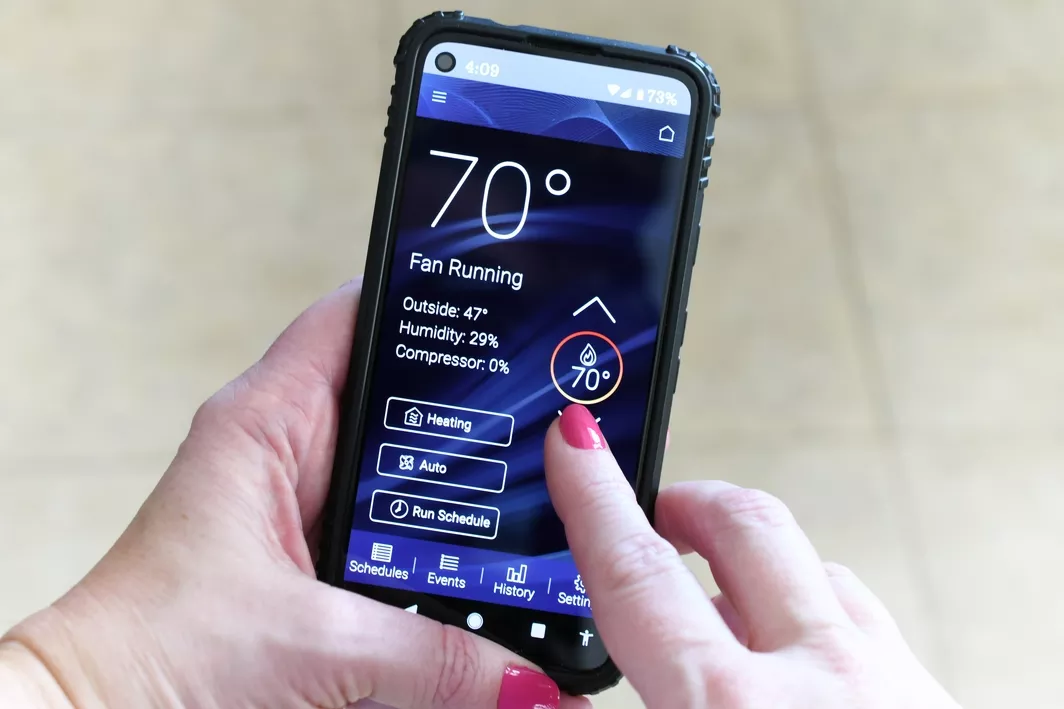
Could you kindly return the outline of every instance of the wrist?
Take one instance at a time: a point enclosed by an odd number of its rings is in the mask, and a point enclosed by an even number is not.
[[[83,588],[84,582],[55,603],[23,621],[0,639],[4,652],[0,657],[6,665],[9,676],[18,678],[11,685],[21,687],[23,704],[13,704],[19,709],[99,709],[110,705],[105,679],[98,671],[97,660],[104,658],[109,662],[121,662],[123,644],[128,644],[129,638],[121,639],[123,623],[112,617],[110,623],[106,622],[109,614],[92,604],[92,595]],[[6,709],[7,705],[0,701],[0,709]],[[0,682],[3,682],[3,670],[0,670]],[[0,690],[0,699],[6,698]]]
[[[0,683],[4,682],[5,673],[17,678],[21,693],[33,682],[37,704],[13,703],[16,708],[102,709],[112,706],[160,707],[159,696],[166,696],[166,673],[158,673],[158,663],[151,665],[151,658],[159,656],[148,634],[138,623],[137,614],[126,596],[116,592],[97,579],[86,579],[52,605],[22,622],[1,639],[8,669],[0,668]],[[0,687],[0,709],[7,709],[5,690]]]
[[[6,638],[0,639],[0,705],[6,709],[75,709],[62,687],[42,659],[20,641]]]

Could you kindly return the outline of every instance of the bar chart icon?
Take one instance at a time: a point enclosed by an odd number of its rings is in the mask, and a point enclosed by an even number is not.
[[[519,568],[507,567],[506,580],[509,583],[519,584],[524,585],[527,580],[528,565],[522,564]]]

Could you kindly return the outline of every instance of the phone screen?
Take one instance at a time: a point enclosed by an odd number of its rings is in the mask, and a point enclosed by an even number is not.
[[[543,469],[543,439],[552,421],[571,403],[584,404],[595,415],[622,469],[634,481],[639,464],[692,142],[692,87],[680,72],[645,72],[458,42],[444,42],[426,50],[416,91],[416,115],[407,136],[393,245],[364,418],[355,507],[345,569],[345,581],[525,609],[544,616],[528,629],[532,639],[547,634],[553,614],[590,618],[592,607],[548,496]]]

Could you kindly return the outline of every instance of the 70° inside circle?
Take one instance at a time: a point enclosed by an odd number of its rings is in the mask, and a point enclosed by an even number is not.
[[[565,337],[556,347],[552,355],[550,363],[550,371],[552,380],[556,388],[565,398],[574,403],[586,405],[593,405],[603,402],[615,393],[620,384],[623,377],[623,359],[620,351],[616,344],[603,334],[592,331],[580,331]],[[605,342],[614,352],[616,356],[618,369],[616,377],[613,382],[613,386],[602,396],[592,399],[581,399],[573,396],[561,386],[558,376],[555,371],[558,354],[566,344],[574,339],[582,336],[598,338]],[[610,379],[609,372],[603,372],[602,379]]]

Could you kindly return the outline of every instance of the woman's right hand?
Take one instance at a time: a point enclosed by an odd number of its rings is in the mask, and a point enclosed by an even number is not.
[[[771,495],[720,482],[685,483],[662,491],[656,506],[657,533],[647,521],[594,420],[583,406],[568,407],[547,435],[546,466],[550,492],[591,600],[598,629],[611,655],[650,709],[759,709],[763,708],[856,709],[959,709],[957,705],[918,662],[883,604],[850,571],[835,565],[825,565],[786,507]],[[693,550],[707,559],[723,594],[711,600],[681,560],[679,551]]]

